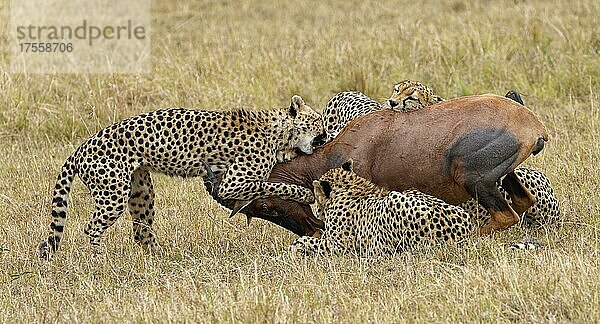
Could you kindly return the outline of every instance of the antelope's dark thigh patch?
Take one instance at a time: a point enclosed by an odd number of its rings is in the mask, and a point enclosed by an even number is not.
[[[444,175],[450,175],[452,171],[452,165],[460,165],[464,174],[465,183],[476,183],[482,181],[497,181],[500,177],[504,175],[517,158],[518,153],[521,145],[515,135],[505,129],[499,128],[477,128],[465,134],[459,138],[445,151]]]

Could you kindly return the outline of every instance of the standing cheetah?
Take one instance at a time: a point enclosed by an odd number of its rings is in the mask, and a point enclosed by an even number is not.
[[[39,245],[40,258],[47,261],[58,248],[65,225],[69,192],[76,173],[89,190],[95,202],[95,210],[85,230],[93,246],[99,245],[101,236],[120,216],[128,205],[133,221],[134,239],[146,249],[153,250],[157,247],[152,227],[154,215],[154,193],[150,171],[160,172],[172,176],[191,177],[207,175],[206,164],[212,172],[224,174],[217,193],[221,199],[249,200],[269,196],[278,196],[310,204],[314,199],[312,192],[304,187],[266,181],[278,158],[290,155],[281,153],[297,149],[307,154],[312,154],[312,140],[323,132],[320,115],[304,103],[300,96],[293,96],[289,108],[266,111],[237,110],[228,112],[192,110],[175,108],[145,113],[116,123],[98,132],[86,141],[65,161],[56,183],[52,204],[51,235]]]

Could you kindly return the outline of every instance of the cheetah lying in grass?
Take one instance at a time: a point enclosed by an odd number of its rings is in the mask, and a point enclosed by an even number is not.
[[[442,200],[416,190],[390,191],[380,187],[354,173],[351,159],[340,167],[329,170],[320,179],[313,182],[315,197],[313,208],[317,217],[325,221],[325,229],[320,236],[304,236],[296,239],[290,248],[292,252],[307,255],[352,254],[363,257],[375,257],[408,251],[420,245],[428,245],[449,242],[459,242],[472,235],[479,226],[473,222],[473,217],[461,207],[448,204]],[[528,238],[522,242],[510,245],[511,250],[537,250],[543,247],[535,238]]]
[[[415,190],[398,191],[388,191],[357,175],[352,170],[352,159],[341,166],[343,167],[329,170],[318,180],[314,180],[315,200],[315,208],[317,216],[325,221],[325,230],[320,238],[306,236],[298,238],[291,246],[292,251],[304,254],[337,254],[354,253],[358,255],[371,257],[410,250],[418,244],[429,244],[438,242],[459,241],[469,235],[473,229],[470,215],[460,207],[448,204],[442,200]]]

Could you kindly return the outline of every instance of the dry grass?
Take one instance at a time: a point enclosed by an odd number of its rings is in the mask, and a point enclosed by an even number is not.
[[[5,71],[8,64],[6,47],[0,54],[0,321],[126,321],[363,322],[437,321],[600,321],[600,206],[599,94],[600,86],[600,3],[596,1],[438,1],[409,3],[342,1],[328,4],[257,1],[228,4],[217,1],[186,4],[153,0],[153,67],[150,75],[12,75]],[[75,184],[63,248],[48,266],[39,267],[34,249],[48,231],[51,188],[60,165],[83,139],[111,122],[144,111],[170,106],[224,109],[241,106],[263,107],[284,106],[292,94],[299,94],[320,110],[335,91],[357,89],[379,99],[388,96],[393,83],[406,78],[422,80],[446,97],[488,92],[501,94],[514,87],[525,94],[524,99],[551,131],[552,139],[543,153],[527,163],[545,171],[556,188],[565,218],[561,224],[534,233],[518,228],[456,248],[447,247],[376,261],[352,258],[294,259],[286,251],[294,236],[271,224],[256,221],[247,228],[242,218],[228,219],[226,212],[208,198],[199,181],[156,176],[158,218],[155,227],[166,254],[162,257],[146,256],[133,243],[130,224],[125,216],[106,235],[106,252],[94,258],[82,230],[91,210],[91,198],[78,180]],[[539,252],[510,252],[500,245],[534,234],[548,248]],[[7,0],[0,3],[0,41],[6,44]]]

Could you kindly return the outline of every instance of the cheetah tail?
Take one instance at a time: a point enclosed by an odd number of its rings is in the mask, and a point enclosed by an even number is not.
[[[77,171],[73,156],[70,156],[62,167],[62,172],[58,175],[52,202],[52,221],[50,225],[51,232],[47,239],[45,240],[39,245],[38,250],[40,256],[40,260],[45,261],[49,260],[52,255],[58,248],[62,237],[65,224],[69,194],[72,182]]]

